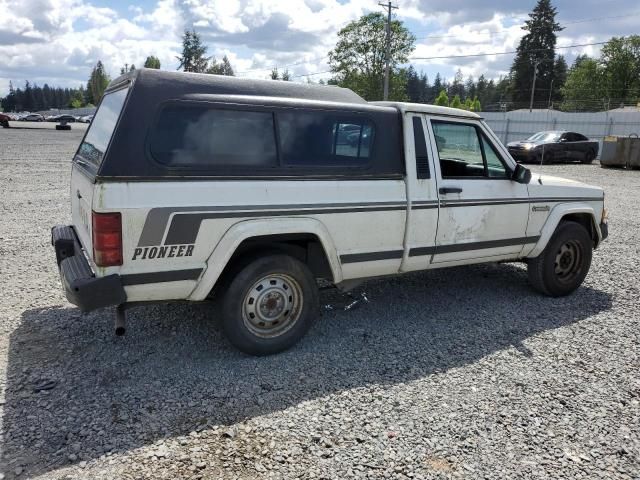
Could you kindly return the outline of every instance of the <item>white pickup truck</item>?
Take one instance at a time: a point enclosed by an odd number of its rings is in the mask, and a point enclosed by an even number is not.
[[[365,279],[420,270],[486,262],[526,261],[532,287],[549,296],[567,295],[580,286],[589,269],[593,250],[608,236],[603,192],[600,188],[558,178],[536,175],[519,165],[478,115],[461,110],[410,103],[368,103],[351,91],[339,88],[140,69],[114,80],[107,89],[93,121],[73,159],[71,178],[72,225],[53,227],[52,239],[67,299],[84,311],[116,305],[116,333],[124,334],[125,309],[138,303],[180,300],[199,302],[217,299],[211,317],[220,317],[228,339],[242,351],[257,355],[274,353],[292,346],[307,331],[318,312],[318,278],[347,290]]]

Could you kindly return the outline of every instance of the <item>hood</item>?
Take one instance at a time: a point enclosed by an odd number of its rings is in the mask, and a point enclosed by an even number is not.
[[[573,180],[548,175],[544,175],[536,173],[532,173],[532,177],[529,186],[531,196],[538,196],[551,197],[555,196],[568,197],[603,197],[604,193],[602,188]]]

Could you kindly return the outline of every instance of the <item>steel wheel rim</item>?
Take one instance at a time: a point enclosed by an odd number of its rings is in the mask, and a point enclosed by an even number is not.
[[[272,338],[282,335],[291,329],[297,322],[301,314],[303,303],[302,289],[297,280],[286,274],[275,273],[264,276],[254,283],[248,290],[243,300],[242,307],[243,322],[245,326],[252,334],[264,338]]]
[[[568,283],[574,280],[578,275],[581,269],[582,259],[583,253],[580,245],[577,241],[571,240],[561,245],[556,255],[554,263],[554,272],[558,280],[563,283]]]

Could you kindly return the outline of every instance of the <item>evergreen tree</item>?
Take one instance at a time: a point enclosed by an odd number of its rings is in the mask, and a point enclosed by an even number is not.
[[[16,108],[16,92],[11,81],[9,83],[9,91],[8,95],[1,100],[0,103],[3,111],[8,112],[13,112],[17,111]]]
[[[511,68],[511,93],[513,102],[528,102],[530,97],[535,65],[538,64],[538,70],[536,84],[536,90],[549,92],[551,81],[554,77],[554,66],[555,50],[557,38],[556,33],[564,29],[555,21],[556,13],[556,8],[551,5],[551,0],[538,0],[534,9],[529,15],[529,20],[525,21],[524,30],[529,32],[523,36],[517,49],[517,53]]]
[[[460,69],[458,69],[455,74],[453,82],[449,89],[449,96],[457,96],[461,98],[465,96],[465,89],[463,81],[463,75]]]
[[[123,75],[129,72],[131,72],[135,70],[135,65],[133,64],[132,63],[129,67],[129,64],[125,64],[120,70],[120,75]]]
[[[465,92],[465,97],[473,99],[477,94],[477,86],[473,77],[470,75],[465,82],[464,86]]]
[[[474,97],[471,110],[475,112],[480,112],[482,109],[481,103],[477,97]]]
[[[144,64],[144,68],[159,69],[161,68],[160,60],[157,57],[153,56],[148,56],[146,59]]]
[[[550,96],[552,102],[562,100],[562,88],[567,80],[568,67],[564,56],[559,55],[556,60],[553,67],[553,90]]]
[[[228,76],[235,76],[233,69],[227,56],[225,55],[220,63],[216,62],[215,58],[212,58],[209,66],[206,71],[206,73],[211,74],[223,75]]]
[[[281,80],[286,81],[291,81],[291,75],[287,68],[285,69],[281,76]]]
[[[420,78],[412,65],[407,70],[407,84],[406,86],[408,101],[415,103],[419,103],[421,99],[420,88]]]
[[[459,95],[455,95],[450,105],[453,108],[462,108],[462,103],[460,98]]]
[[[235,76],[235,73],[227,56],[225,55],[224,54],[222,61],[222,75],[229,76]]]
[[[440,94],[444,87],[440,73],[437,73],[435,79],[434,78],[434,83],[431,89],[432,94],[431,92],[430,99],[431,97],[435,103],[436,98],[440,95]],[[448,99],[447,101],[447,106],[448,104]]]
[[[279,73],[277,67],[276,67],[271,70],[270,78],[273,80],[279,80]]]
[[[25,81],[25,86],[23,100],[23,106],[24,110],[29,111],[34,110],[35,105],[35,101],[32,87],[29,81]]]
[[[104,92],[109,83],[110,79],[106,73],[102,63],[99,59],[93,70],[92,70],[87,87],[90,92],[91,103],[97,104],[101,99]],[[60,100],[60,107],[69,103],[71,94],[65,93]]]
[[[179,62],[178,69],[181,69],[186,72],[204,73],[207,71],[209,58],[205,56],[208,48],[202,44],[200,37],[195,30],[190,31],[185,30],[182,41],[183,43],[182,56],[176,57]]]

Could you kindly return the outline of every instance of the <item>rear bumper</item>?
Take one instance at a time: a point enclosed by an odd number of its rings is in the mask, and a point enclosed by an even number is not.
[[[69,302],[79,307],[81,311],[86,312],[100,308],[125,303],[127,298],[119,275],[115,274],[102,277],[96,277],[91,268],[84,254],[77,236],[72,226],[57,226],[52,228],[51,241],[56,253],[56,258],[64,291]]]

